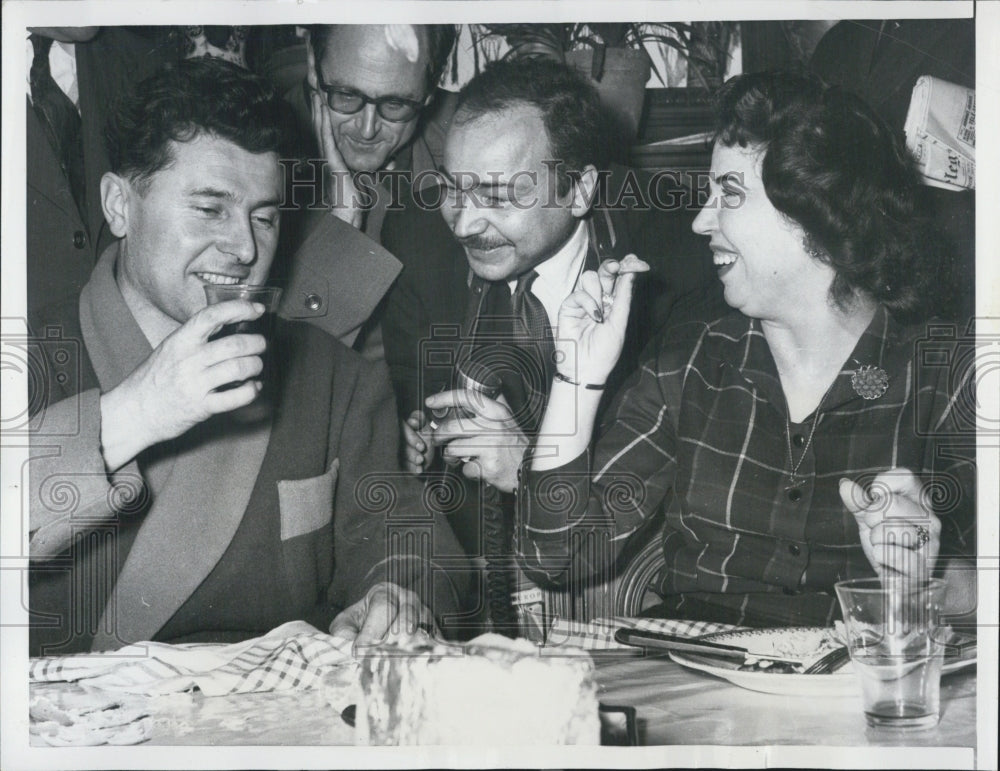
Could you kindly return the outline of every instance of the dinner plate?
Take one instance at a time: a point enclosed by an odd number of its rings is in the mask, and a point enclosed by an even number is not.
[[[822,696],[860,696],[860,686],[849,663],[835,673],[814,675],[769,672],[765,670],[740,670],[741,662],[698,654],[669,651],[670,658],[683,666],[717,676],[745,689],[781,695]],[[705,636],[701,639],[746,647],[750,652],[777,653],[807,657],[821,653],[817,648],[831,647],[836,644],[833,630],[819,627],[797,627],[788,629],[763,629],[721,633]],[[943,675],[974,665],[976,659],[974,649],[968,656],[946,656],[942,669]]]

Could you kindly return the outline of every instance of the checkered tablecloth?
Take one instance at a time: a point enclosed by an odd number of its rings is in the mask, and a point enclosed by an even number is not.
[[[626,617],[597,618],[586,623],[557,618],[550,628],[544,646],[547,649],[563,646],[594,650],[628,649],[633,647],[620,644],[613,639],[617,629],[625,627],[695,638],[707,634],[737,630],[744,628],[722,623],[667,619],[650,619]]]
[[[305,622],[298,621],[285,624],[258,638],[228,645],[210,644],[171,645],[153,642],[136,643],[115,651],[95,654],[36,658],[31,661],[29,672],[31,682],[73,682],[107,691],[152,695],[182,692],[198,687],[207,696],[266,691],[280,691],[318,687],[332,671],[347,674],[347,669],[358,665],[351,652],[351,642],[321,632]],[[626,648],[613,640],[615,631],[622,626],[692,637],[740,628],[729,625],[706,622],[613,617],[597,619],[587,623],[557,619],[549,630],[545,646],[547,650],[569,647],[591,650],[606,650]]]
[[[351,653],[351,642],[324,633],[301,620],[282,625],[261,637],[233,644],[193,644],[173,645],[151,642],[136,643],[115,651],[95,654],[37,658],[30,661],[30,682],[72,682],[109,691],[154,695],[182,692],[196,687],[209,696],[266,691],[281,691],[318,687],[330,671],[358,666]]]

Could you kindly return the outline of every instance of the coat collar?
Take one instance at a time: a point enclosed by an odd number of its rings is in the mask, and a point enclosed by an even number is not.
[[[116,283],[115,272],[120,242],[116,242],[104,250],[80,296],[80,322],[88,352],[103,393],[113,389],[152,353],[152,349],[128,307]]]
[[[217,564],[229,546],[248,505],[269,441],[270,423],[241,425],[229,416],[216,416],[179,438],[163,445],[142,467],[143,481],[152,503],[119,574],[111,602],[105,609],[92,649],[118,648],[127,643],[149,640],[189,598]],[[114,275],[119,246],[113,245],[104,252],[81,295],[80,312],[84,341],[103,393],[118,385],[153,352],[119,291]]]

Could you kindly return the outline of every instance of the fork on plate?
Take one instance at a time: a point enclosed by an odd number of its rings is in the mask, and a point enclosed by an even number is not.
[[[847,646],[840,646],[827,653],[804,670],[802,674],[829,674],[838,670],[849,658],[849,651]]]

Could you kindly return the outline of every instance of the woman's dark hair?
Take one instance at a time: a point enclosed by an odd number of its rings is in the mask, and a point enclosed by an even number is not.
[[[538,109],[542,117],[554,162],[558,162],[557,189],[561,196],[568,192],[573,176],[592,163],[597,169],[606,169],[608,161],[608,129],[606,117],[596,90],[576,72],[562,63],[542,58],[512,58],[491,63],[461,90],[453,123],[460,124],[475,120],[483,115],[525,105]]]
[[[276,152],[283,156],[293,135],[290,111],[267,81],[234,64],[218,58],[198,58],[184,60],[171,64],[145,80],[118,102],[108,120],[105,133],[111,171],[127,178],[142,192],[152,175],[173,163],[170,142],[186,142],[203,133],[230,141],[251,153]]]
[[[837,271],[830,294],[842,308],[858,289],[871,295],[899,317],[915,320],[929,304],[935,274],[943,262],[943,245],[918,203],[919,179],[912,159],[897,137],[862,99],[838,87],[828,87],[813,78],[782,71],[737,76],[724,83],[718,95],[718,123],[715,140],[725,146],[758,147],[763,150],[762,179],[770,203],[805,229],[808,246]]]

